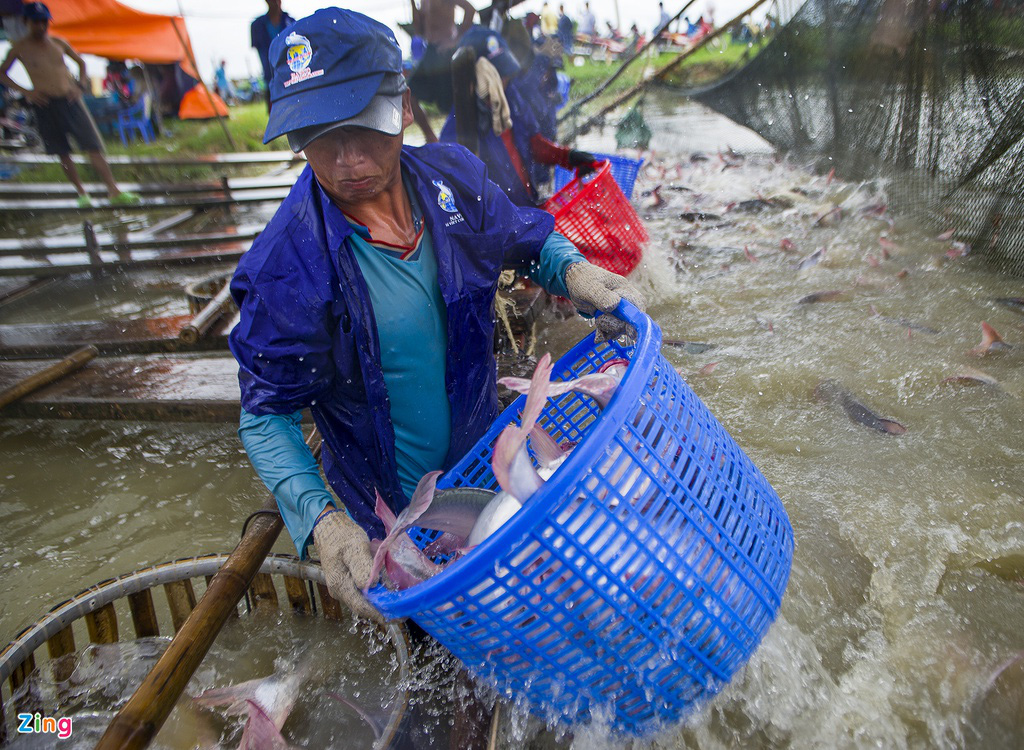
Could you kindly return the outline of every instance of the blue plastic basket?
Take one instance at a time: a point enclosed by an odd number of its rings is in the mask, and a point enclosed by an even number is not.
[[[610,162],[612,175],[627,199],[631,199],[638,173],[644,163],[642,159],[638,160],[612,154],[606,154],[592,153],[599,160],[606,160]],[[554,173],[554,189],[556,193],[575,178],[575,171],[556,166]]]
[[[592,399],[572,392],[548,401],[539,423],[558,441],[577,441],[576,449],[518,513],[476,549],[424,583],[398,593],[377,588],[370,597],[388,617],[410,617],[457,656],[473,673],[511,695],[526,698],[532,709],[549,719],[573,722],[597,713],[622,733],[644,734],[681,718],[698,703],[718,691],[751,656],[777,614],[789,575],[793,549],[792,529],[782,503],[763,476],[662,354],[660,329],[645,315],[624,301],[619,311],[639,332],[635,347],[586,338],[556,363],[552,379],[566,379],[592,372],[611,359],[631,358],[623,382],[602,413]],[[517,421],[525,396],[508,407],[474,449],[438,482],[438,487],[469,486],[497,489],[490,465],[493,443],[506,424]],[[414,530],[413,538],[425,545],[437,533]]]

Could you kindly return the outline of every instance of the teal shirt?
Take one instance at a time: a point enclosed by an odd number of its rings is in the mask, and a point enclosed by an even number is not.
[[[371,244],[367,227],[349,220],[354,230],[348,241],[366,283],[374,313],[379,341],[382,370],[390,404],[391,420],[394,428],[396,461],[399,478],[406,494],[410,498],[421,476],[442,466],[447,454],[451,435],[450,406],[446,390],[447,314],[437,278],[437,263],[430,234],[422,229],[422,216],[411,191],[407,190],[413,203],[413,215],[420,237],[417,247],[405,252]]]

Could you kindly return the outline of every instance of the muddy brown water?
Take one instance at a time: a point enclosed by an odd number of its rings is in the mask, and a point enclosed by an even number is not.
[[[715,344],[698,355],[670,345],[664,352],[778,490],[794,526],[796,546],[791,579],[779,618],[747,667],[699,714],[636,747],[678,748],[777,747],[1020,747],[1020,683],[991,680],[998,668],[1024,650],[1024,316],[991,300],[1024,296],[1023,281],[991,273],[976,255],[950,258],[951,241],[935,239],[946,227],[923,227],[902,216],[879,216],[886,184],[830,182],[796,162],[774,158],[767,144],[700,108],[657,96],[645,112],[656,134],[634,198],[653,240],[635,277],[665,338]],[[243,516],[264,497],[231,426],[0,421],[0,571],[0,631],[10,635],[53,603],[90,583],[164,559],[231,548]],[[539,734],[535,723],[514,714],[503,722],[504,746],[625,747],[599,727],[574,727],[572,735]],[[882,434],[852,421],[839,407],[817,401],[813,390],[826,377],[838,381],[878,415],[905,425],[903,436]],[[538,350],[559,355],[590,329],[584,321],[560,322],[549,314],[541,321]],[[982,320],[994,326],[1012,347],[980,357],[967,353],[980,342]],[[999,381],[995,386],[943,383],[969,367]],[[215,674],[222,684],[255,676],[229,664]],[[733,204],[757,198],[786,198],[759,212]],[[609,130],[580,144],[602,152],[613,144]],[[666,204],[652,209],[643,193],[659,184]],[[800,270],[797,263],[824,247],[820,262]],[[239,663],[267,656],[261,647],[246,650]],[[824,301],[798,304],[806,295],[828,291]],[[843,219],[817,221],[838,205]],[[729,145],[745,158],[718,156]],[[703,221],[686,221],[681,214],[705,214]]]

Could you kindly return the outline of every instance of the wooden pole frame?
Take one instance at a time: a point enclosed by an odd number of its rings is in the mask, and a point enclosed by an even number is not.
[[[133,695],[117,714],[96,746],[96,750],[143,750],[157,734],[223,626],[234,613],[239,602],[248,589],[284,526],[277,509],[276,501],[271,494],[262,509],[273,512],[255,514],[239,543],[212,580],[202,598],[186,619],[159,660]],[[306,443],[318,459],[322,440],[315,428]]]
[[[224,118],[217,109],[210,90],[202,80],[197,63],[190,45],[186,41],[176,21],[173,21],[172,24],[178,37],[179,41],[186,56],[199,78],[199,83],[203,88],[210,106],[223,130],[232,151],[237,151],[238,149]],[[184,14],[181,10],[180,0],[179,1],[179,11],[184,24]]]
[[[633,55],[626,59],[616,71],[593,91],[577,102],[573,103],[569,110],[559,118],[559,123],[564,122],[577,112],[586,104],[601,94],[616,80],[624,73],[625,69],[642,56],[649,48],[655,44],[660,37],[660,33],[654,35],[642,48]],[[697,0],[690,0],[664,25],[663,31],[678,19]]]

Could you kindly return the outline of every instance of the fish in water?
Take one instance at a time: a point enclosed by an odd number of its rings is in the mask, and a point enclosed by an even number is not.
[[[665,345],[681,348],[688,354],[700,354],[716,347],[718,345],[711,343],[695,342],[683,340],[665,339],[661,342]]]
[[[805,270],[816,265],[825,257],[826,251],[825,247],[820,247],[797,263],[797,270]]]
[[[692,223],[707,221],[719,221],[723,218],[717,214],[695,211],[688,212],[680,213],[679,218]]]
[[[982,371],[971,368],[965,368],[957,374],[946,378],[942,380],[942,384],[975,385],[983,385],[993,387],[999,387],[999,381],[990,375]]]
[[[299,690],[311,671],[312,661],[306,657],[289,670],[266,677],[223,688],[210,688],[192,700],[195,704],[209,708],[224,706],[227,715],[248,715],[238,750],[287,750],[289,745],[281,734],[281,729],[292,710],[297,699]]]
[[[901,435],[907,432],[906,427],[896,421],[880,417],[857,399],[854,395],[837,381],[833,379],[824,379],[816,387],[814,393],[819,400],[840,406],[850,419],[859,424],[866,426],[883,433],[893,435]]]
[[[996,351],[1011,349],[1010,345],[1005,343],[999,333],[989,324],[983,321],[981,324],[982,332],[982,340],[979,345],[969,350],[969,354],[975,356],[983,356]]]
[[[1020,313],[1024,313],[1024,297],[1004,297],[1002,298],[994,298],[993,301],[1014,311]]]
[[[800,299],[797,304],[809,304],[821,302],[827,302],[840,300],[844,298],[846,293],[845,290],[839,289],[834,290],[828,290],[816,292],[807,295]]]
[[[660,193],[662,189],[662,185],[657,185],[650,191],[651,201],[644,207],[648,209],[657,209],[666,205],[667,201],[662,197]]]
[[[740,212],[756,213],[771,209],[782,209],[792,207],[792,202],[787,199],[779,198],[759,198],[745,200],[735,204],[731,204],[728,210]]]
[[[791,239],[787,238],[783,238],[780,242],[780,250],[784,252],[790,252],[796,249],[795,243]]]
[[[834,227],[839,225],[843,218],[843,211],[840,206],[836,206],[816,217],[813,225],[816,227]]]

